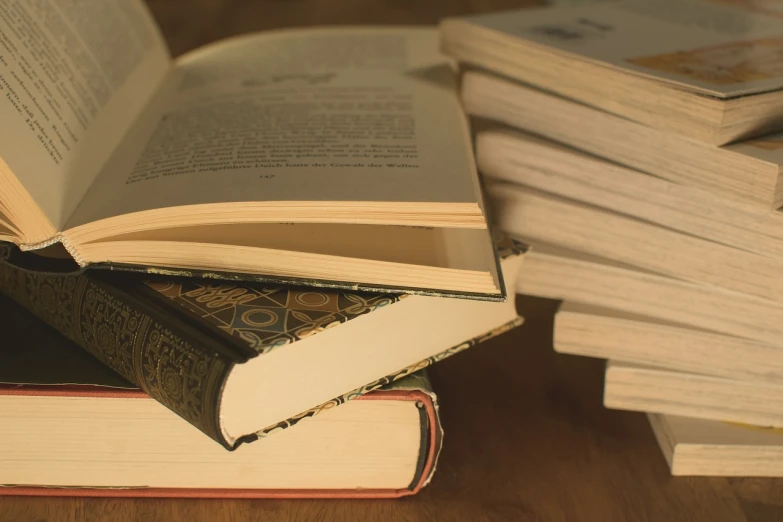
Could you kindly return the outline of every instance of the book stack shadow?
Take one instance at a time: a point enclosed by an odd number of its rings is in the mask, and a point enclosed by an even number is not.
[[[733,18],[754,26],[739,37],[711,33],[669,1],[655,16],[640,1],[512,12],[444,22],[441,26],[442,47],[462,65],[462,100],[476,127],[476,156],[499,226],[531,245],[516,287],[518,293],[563,300],[554,322],[554,349],[560,353],[606,359],[604,405],[609,408],[645,412],[673,475],[783,476],[783,229],[781,169],[783,158],[780,81],[761,54],[773,52],[764,36],[776,32],[771,12],[687,2],[703,21]],[[647,35],[668,30],[666,42],[658,45]]]

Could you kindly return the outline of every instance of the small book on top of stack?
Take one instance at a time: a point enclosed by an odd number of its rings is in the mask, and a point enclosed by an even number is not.
[[[783,448],[783,401],[783,230],[781,169],[783,156],[783,11],[772,6],[726,0],[630,0],[514,11],[445,21],[441,26],[442,48],[461,63],[463,103],[477,122],[476,157],[500,227],[531,244],[517,284],[518,292],[564,300],[555,320],[554,345],[559,352],[608,359],[604,402],[608,407],[646,412],[674,474],[783,476],[783,469],[768,462]]]

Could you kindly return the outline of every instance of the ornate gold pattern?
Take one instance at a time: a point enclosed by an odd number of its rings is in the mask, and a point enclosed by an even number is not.
[[[214,439],[230,449],[219,430],[217,410],[219,394],[232,363],[200,341],[190,342],[137,306],[130,306],[119,289],[85,275],[58,275],[31,273],[14,268],[0,261],[0,289],[154,398]],[[147,281],[146,285],[171,302],[188,310],[195,320],[208,322],[248,345],[260,354],[310,336],[405,298],[405,294],[385,294],[251,284],[221,283],[178,279],[165,281]],[[520,318],[503,326],[338,397],[289,419],[259,431],[254,438],[264,437],[347,401],[401,379],[443,359],[502,333],[522,323]],[[495,237],[499,256],[503,258],[524,253],[526,246],[505,235]],[[0,244],[0,260],[11,252],[6,245]]]
[[[245,342],[260,354],[266,353],[273,349],[313,335],[384,306],[397,302],[405,296],[398,294],[380,294],[320,289],[316,290],[293,287],[229,283],[215,283],[199,280],[180,280],[176,281],[147,281],[147,285],[175,303],[185,308],[193,314]]]

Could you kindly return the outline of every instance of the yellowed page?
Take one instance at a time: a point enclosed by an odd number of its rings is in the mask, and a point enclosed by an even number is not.
[[[58,230],[64,226],[102,166],[171,67],[167,51],[155,24],[141,0],[54,0],[30,2],[0,0],[0,156]]]
[[[8,224],[0,221],[0,240],[10,240],[19,236],[12,230]]]
[[[10,227],[12,226],[12,222],[5,212],[1,204],[0,207],[0,224],[7,226],[5,227]]]
[[[18,241],[20,235],[17,229],[5,212],[2,205],[0,203],[0,241]]]
[[[276,224],[264,223],[202,226],[155,230],[121,235],[110,239],[105,243],[131,241],[152,241],[218,244],[311,253],[315,254],[466,270],[482,270],[490,272],[494,261],[484,248],[485,230],[462,229],[334,224]]]
[[[436,31],[425,28],[329,28],[277,32],[229,40],[187,55],[177,64],[177,80],[170,98],[161,98],[157,113],[151,110],[138,124],[87,195],[67,228],[114,216],[144,210],[194,204],[251,201],[362,201],[478,203],[479,195],[466,123],[458,102],[453,75],[446,60],[438,54]]]

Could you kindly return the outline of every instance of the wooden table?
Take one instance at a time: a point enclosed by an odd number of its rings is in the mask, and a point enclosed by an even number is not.
[[[601,404],[603,362],[553,354],[551,347],[553,302],[524,298],[519,306],[527,319],[526,326],[439,364],[431,373],[440,398],[446,437],[439,468],[431,485],[416,497],[395,501],[308,501],[16,498],[0,497],[0,522],[109,521],[290,521],[295,520],[452,521],[721,522],[767,522],[783,520],[783,480],[671,478],[643,414],[604,410]],[[443,16],[530,4],[522,0],[281,0],[274,1],[154,0],[150,2],[175,55],[224,36],[276,27],[336,23],[433,23]]]

